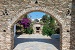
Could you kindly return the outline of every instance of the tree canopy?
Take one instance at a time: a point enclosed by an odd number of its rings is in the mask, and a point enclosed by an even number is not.
[[[45,35],[49,36],[55,33],[55,24],[56,26],[55,21],[51,16],[47,15],[44,15],[41,20],[44,24],[42,31],[42,34]]]
[[[35,19],[34,22],[39,22],[39,20],[37,19]]]

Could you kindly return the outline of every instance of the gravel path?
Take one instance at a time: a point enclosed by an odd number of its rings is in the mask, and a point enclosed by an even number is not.
[[[51,37],[44,36],[40,34],[34,34],[30,35],[26,34],[22,34],[24,35],[21,35],[17,37],[15,37],[15,45],[14,43],[15,47],[13,50],[60,50],[58,49],[59,47],[58,43],[59,45],[59,40],[57,39],[51,39]]]

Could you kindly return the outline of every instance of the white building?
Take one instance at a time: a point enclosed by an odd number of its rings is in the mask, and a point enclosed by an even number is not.
[[[41,34],[42,32],[43,24],[36,22],[38,23],[33,24],[34,35],[36,33],[37,33]]]

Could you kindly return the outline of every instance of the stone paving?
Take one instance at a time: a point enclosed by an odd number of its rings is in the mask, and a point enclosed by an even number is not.
[[[30,35],[26,34],[25,34],[15,37],[15,45],[14,43],[15,47],[13,50],[60,50],[58,49],[59,47],[59,40],[57,39],[52,39],[52,38],[48,36],[44,36],[41,34],[34,34]]]

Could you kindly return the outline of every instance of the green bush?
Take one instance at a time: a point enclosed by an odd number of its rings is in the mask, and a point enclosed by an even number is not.
[[[33,33],[33,29],[31,28],[28,29],[28,34],[32,34]]]
[[[42,30],[42,34],[45,35],[50,36],[55,33],[54,29],[48,27],[48,25],[44,25]]]
[[[33,33],[33,29],[31,28],[27,28],[22,31],[27,34],[32,34]]]
[[[56,22],[55,24],[55,19],[54,19],[51,17],[47,15],[44,15],[42,19],[41,20],[44,24],[42,31],[43,36],[44,35],[51,36],[53,34],[55,34],[55,30],[56,26],[55,28]]]
[[[25,29],[21,32],[26,33],[26,29]]]
[[[16,26],[16,30],[21,30],[23,28],[20,26]]]

